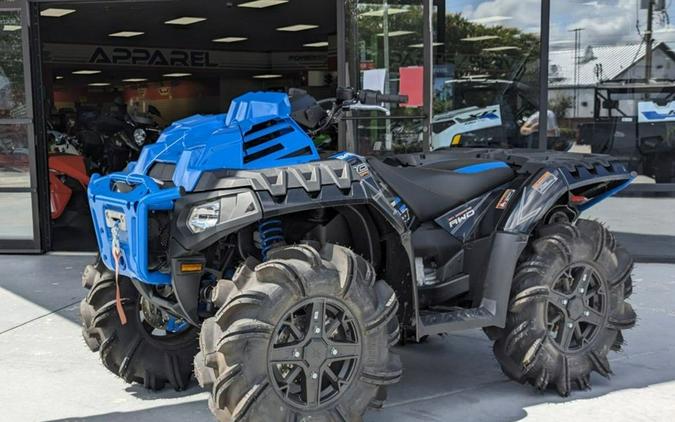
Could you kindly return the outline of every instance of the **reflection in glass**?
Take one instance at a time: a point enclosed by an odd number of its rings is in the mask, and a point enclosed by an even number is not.
[[[554,112],[559,122],[562,134],[577,141],[575,151],[603,153],[620,157],[634,170],[645,176],[639,178],[638,182],[675,182],[675,50],[675,29],[668,18],[675,13],[674,2],[654,2],[651,15],[646,8],[648,2],[629,2],[618,0],[588,1],[574,0],[570,2],[552,2],[549,72],[549,106]],[[651,38],[647,30],[650,23],[653,29]]]
[[[386,105],[395,119],[386,119],[384,113],[372,112],[362,112],[354,113],[354,117],[361,119],[354,123],[357,151],[362,154],[379,154],[389,152],[406,152],[421,151],[423,146],[423,124],[420,118],[423,114],[423,65],[424,61],[423,38],[423,9],[421,0],[414,1],[398,0],[381,0],[357,1],[347,1],[347,15],[351,22],[348,38],[348,47],[351,51],[352,63],[356,63],[355,69],[349,69],[353,79],[358,78],[358,88],[376,90],[385,93],[408,95],[410,103],[401,105]]]
[[[456,1],[436,0],[435,4],[434,21],[435,38],[434,53],[432,148],[463,147],[532,147],[537,145],[538,132],[539,65],[541,0],[466,0]]]
[[[27,127],[24,125],[14,124],[16,125],[0,125],[0,188],[30,187],[30,175]]]
[[[30,193],[0,193],[0,239],[23,240],[33,240],[32,202]]]
[[[22,41],[20,12],[16,11],[0,11],[0,118],[21,118],[26,117]]]

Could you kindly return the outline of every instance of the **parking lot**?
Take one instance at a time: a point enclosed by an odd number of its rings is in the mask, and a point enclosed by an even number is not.
[[[675,264],[639,263],[634,274],[636,287],[632,302],[639,316],[637,327],[626,334],[627,344],[623,352],[609,355],[614,375],[610,381],[593,374],[591,391],[577,392],[565,400],[552,392],[541,393],[510,381],[502,374],[492,355],[490,343],[480,330],[432,338],[427,344],[399,347],[405,372],[401,383],[391,388],[384,409],[367,413],[365,420],[370,422],[411,421],[513,421],[521,420],[573,421],[672,421],[675,414],[675,339]],[[84,293],[79,281],[81,269],[92,256],[0,256],[0,373],[5,382],[0,392],[0,421],[82,420],[87,421],[211,421],[212,417],[206,405],[206,395],[196,387],[184,392],[148,392],[138,385],[128,385],[103,369],[96,354],[90,353],[80,336],[78,305]],[[611,202],[595,211],[595,217],[617,223],[619,231],[648,239],[652,236],[671,237],[675,228],[666,226],[668,215],[672,224],[672,200],[661,200],[658,206],[651,204],[655,214],[644,219],[638,226],[622,225],[620,217],[612,214],[617,205]],[[649,249],[638,244],[631,246],[637,251]],[[639,201],[619,198],[611,201]]]

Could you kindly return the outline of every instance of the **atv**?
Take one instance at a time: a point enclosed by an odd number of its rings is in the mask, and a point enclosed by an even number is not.
[[[311,138],[358,109],[387,111],[381,104],[405,102],[405,97],[342,88],[328,111],[305,92],[250,93],[234,100],[227,115],[197,116],[174,123],[123,172],[91,177],[88,194],[100,250],[99,263],[86,268],[82,282],[90,291],[81,306],[84,339],[92,351],[98,351],[105,366],[127,382],[138,382],[151,389],[187,388],[193,371],[200,385],[210,392],[209,408],[220,421],[358,421],[369,407],[382,406],[388,386],[401,380],[402,366],[392,347],[433,335],[482,328],[494,342],[494,352],[506,376],[566,396],[575,388],[588,388],[591,371],[610,376],[608,352],[622,348],[624,330],[633,327],[637,316],[626,300],[632,293],[632,259],[602,224],[580,218],[581,212],[625,188],[636,175],[608,156],[493,149],[451,149],[377,159],[342,152],[322,161]]]

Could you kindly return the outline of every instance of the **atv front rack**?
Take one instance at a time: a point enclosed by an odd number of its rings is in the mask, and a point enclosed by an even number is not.
[[[107,267],[114,270],[115,266],[112,253],[113,238],[113,227],[117,229],[121,255],[119,266],[119,274],[154,285],[165,285],[171,283],[171,274],[149,270],[148,231],[149,214],[154,211],[167,211],[173,209],[174,203],[181,195],[180,188],[163,188],[151,177],[135,174],[115,173],[107,176],[93,175],[88,191],[88,196],[101,257]]]

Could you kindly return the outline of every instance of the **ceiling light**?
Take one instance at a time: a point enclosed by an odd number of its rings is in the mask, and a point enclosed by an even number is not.
[[[253,78],[256,79],[273,79],[280,78],[283,76],[280,74],[262,74],[258,75],[254,75]]]
[[[71,72],[76,75],[90,75],[99,74],[102,72],[99,70],[79,70]]]
[[[56,76],[55,79],[57,80],[61,80],[65,78],[62,76]]]
[[[214,39],[211,41],[218,43],[229,43],[240,42],[248,40],[248,38],[247,37],[243,37],[229,36],[231,37],[226,37]]]
[[[21,29],[21,26],[19,25],[15,25],[5,24],[3,27],[3,31],[10,32],[17,31]]]
[[[484,35],[482,36],[478,36],[462,38],[461,41],[468,42],[478,42],[499,39],[499,36],[489,35]]]
[[[391,37],[402,36],[406,35],[415,34],[415,32],[411,31],[405,31],[401,30],[399,31],[392,31],[388,33],[388,36]],[[379,33],[378,36],[384,36],[384,33]]]
[[[302,45],[305,47],[317,47],[315,48],[324,47],[328,47],[329,45],[330,44],[326,41],[322,41],[324,42],[319,42],[309,43]]]
[[[129,38],[139,36],[145,34],[144,32],[128,31],[122,31],[118,32],[109,34],[110,37]]]
[[[499,46],[501,47],[484,48],[483,51],[490,52],[498,52],[514,50],[520,50],[520,48],[515,46]]]
[[[423,48],[424,46],[423,42],[418,44],[413,44],[409,45],[409,48]],[[436,42],[432,44],[435,47],[444,45],[445,44],[440,42]]]
[[[75,12],[76,10],[71,9],[49,8],[42,11],[41,11],[40,15],[44,17],[62,17]]]
[[[126,78],[128,79],[123,79],[123,82],[129,82],[134,83],[141,82],[145,82],[149,79],[143,78]]]
[[[511,16],[492,16],[490,17],[486,17],[474,19],[469,21],[469,22],[479,24],[495,24],[493,23],[501,22],[513,19]]]
[[[288,32],[295,32],[308,30],[315,29],[319,27],[318,25],[306,24],[298,24],[294,25],[283,27],[276,28],[277,31]]]
[[[270,7],[282,4],[288,3],[288,0],[255,0],[239,4],[238,7],[255,8],[259,9],[264,8]]]
[[[96,83],[92,83],[88,84],[89,86],[94,87],[102,87],[109,86],[112,84],[105,82],[98,82]]]
[[[370,11],[360,14],[360,16],[365,17],[383,17],[384,15],[384,9],[380,9],[378,10],[374,10]],[[388,16],[409,12],[407,11],[409,10],[405,9],[389,7],[387,11]]]
[[[206,20],[206,18],[198,17],[181,17],[172,20],[166,21],[165,24],[174,25],[189,25],[201,22]]]
[[[189,73],[169,73],[162,76],[172,78],[177,78],[190,76],[193,74]]]

